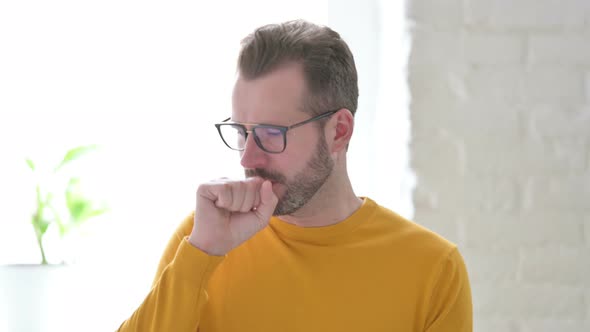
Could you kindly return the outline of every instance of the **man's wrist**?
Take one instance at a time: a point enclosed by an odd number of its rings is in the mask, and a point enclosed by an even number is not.
[[[204,241],[200,240],[193,234],[191,234],[188,238],[188,242],[193,246],[198,249],[211,256],[223,256],[227,253],[218,249],[214,249],[212,246],[208,246]]]

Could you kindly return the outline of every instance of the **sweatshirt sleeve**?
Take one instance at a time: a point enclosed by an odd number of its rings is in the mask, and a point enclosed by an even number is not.
[[[426,332],[471,332],[473,328],[472,319],[472,303],[471,292],[467,270],[462,257],[456,247],[441,261],[440,270],[433,286],[430,301],[429,312],[427,318]]]
[[[196,332],[198,327],[202,310],[207,301],[207,295],[206,288],[208,281],[216,267],[221,263],[224,257],[211,256],[203,252],[189,243],[187,236],[192,229],[193,216],[188,216],[180,226],[170,240],[163,254],[150,292],[139,307],[120,327],[118,331],[122,332],[141,331],[161,331]]]

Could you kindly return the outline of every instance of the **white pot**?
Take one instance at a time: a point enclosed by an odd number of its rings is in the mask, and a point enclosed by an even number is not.
[[[116,330],[123,321],[130,316],[148,293],[151,274],[141,270],[137,272],[132,265],[128,266],[35,265],[0,265],[0,332],[94,332]]]
[[[64,265],[5,265],[0,267],[0,331],[19,332],[54,331],[72,331],[75,321],[70,318],[75,315],[77,303],[76,294],[80,294],[80,290],[76,288],[76,276],[75,269]]]

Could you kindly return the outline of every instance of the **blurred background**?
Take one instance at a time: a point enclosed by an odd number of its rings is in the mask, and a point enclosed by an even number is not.
[[[262,0],[205,2],[99,1],[0,1],[0,331],[114,331],[136,308],[148,292],[163,248],[177,225],[192,211],[197,184],[219,177],[243,177],[237,154],[224,147],[213,125],[231,114],[230,98],[240,40],[258,26],[299,17],[335,28],[349,44],[358,63],[360,96],[355,131],[349,152],[350,173],[357,194],[369,197],[457,243],[466,260],[473,288],[475,331],[589,331],[590,325],[590,2],[584,0],[452,0],[364,1],[308,0],[295,2]],[[40,241],[49,264],[41,265]],[[71,148],[92,146],[86,154]]]

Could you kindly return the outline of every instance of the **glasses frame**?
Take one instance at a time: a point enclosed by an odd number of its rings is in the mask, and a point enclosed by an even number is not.
[[[340,109],[336,110],[328,111],[308,119],[289,126],[282,126],[266,124],[253,124],[247,123],[227,122],[232,118],[230,117],[215,125],[220,136],[225,145],[229,148],[236,151],[243,151],[245,148],[240,149],[231,147],[226,141],[223,136],[221,127],[227,125],[241,127],[244,131],[245,135],[244,138],[245,142],[251,132],[257,145],[260,149],[268,153],[275,154],[283,153],[287,146],[287,132],[290,130],[321,119],[329,117],[339,111]],[[270,128],[278,130],[281,132],[283,139],[283,149],[280,151],[272,151],[265,149],[256,133],[255,128]],[[249,131],[246,126],[250,127]]]

